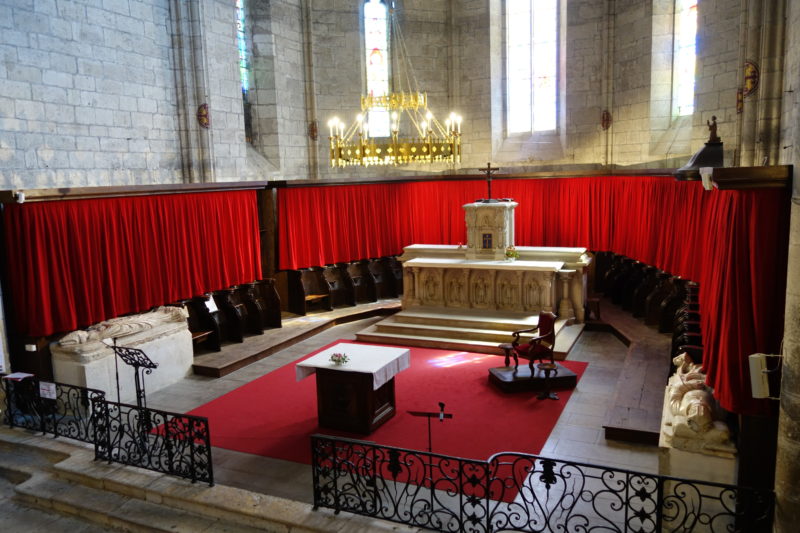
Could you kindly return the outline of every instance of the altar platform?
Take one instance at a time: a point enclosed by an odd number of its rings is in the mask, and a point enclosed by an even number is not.
[[[535,327],[538,322],[538,315],[505,311],[494,311],[490,313],[485,310],[474,309],[438,307],[416,307],[401,311],[357,333],[356,337],[359,341],[385,344],[394,344],[504,355],[503,351],[499,348],[500,344],[511,342],[513,331]],[[578,339],[584,328],[584,324],[570,324],[567,319],[558,319],[555,325],[556,332],[555,359],[560,360],[565,359],[569,351]],[[536,333],[522,335],[522,339],[528,338]]]

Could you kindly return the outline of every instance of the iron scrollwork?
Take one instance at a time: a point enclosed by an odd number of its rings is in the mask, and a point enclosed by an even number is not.
[[[105,399],[105,393],[100,390],[60,383],[55,383],[55,398],[45,398],[40,393],[40,381],[33,376],[17,381],[3,380],[6,392],[5,423],[12,427],[18,427],[69,438],[90,443],[94,442],[94,434],[96,423],[96,414],[93,409],[94,401]]]
[[[96,411],[100,413],[95,451],[96,459],[139,467],[213,485],[213,471],[208,420],[203,417],[174,413],[115,402],[101,401],[96,403]]]
[[[734,532],[769,531],[774,497],[772,492],[719,484],[675,479],[663,476],[513,453],[498,454],[484,462],[392,447],[348,439],[314,435],[312,439],[312,468],[315,507],[330,508],[444,532],[488,533],[501,531],[546,532],[659,533],[663,531],[700,532]]]

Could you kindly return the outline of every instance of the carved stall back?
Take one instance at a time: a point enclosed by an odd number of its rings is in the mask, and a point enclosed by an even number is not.
[[[313,308],[332,310],[331,290],[327,282],[323,277],[323,273],[321,267],[312,267],[303,269],[287,271],[287,277],[289,297],[288,308],[290,312],[300,315],[304,315]]]
[[[392,298],[396,298],[397,294],[395,290],[394,275],[385,262],[377,258],[373,258],[368,261],[368,269],[374,280],[376,291],[376,297],[380,299]]]
[[[346,265],[347,274],[353,286],[355,302],[373,302],[377,301],[376,281],[369,269],[366,261],[352,262]]]
[[[394,256],[391,256],[382,258],[382,263],[383,262],[387,271],[391,273],[391,279],[394,284],[394,293],[398,297],[403,294],[403,274],[402,263]]]
[[[255,282],[258,298],[262,303],[262,318],[264,327],[270,327],[277,328],[282,327],[281,318],[281,301],[276,286],[275,279],[271,278],[265,278]]]
[[[246,310],[246,331],[253,334],[259,334],[263,333],[265,326],[262,319],[263,311],[263,303],[259,297],[256,290],[256,284],[253,282],[239,285],[235,290],[236,297]]]
[[[234,288],[229,288],[213,292],[213,296],[220,313],[225,319],[224,321],[223,334],[226,339],[235,342],[243,342],[246,322],[246,310],[236,297]]]
[[[211,300],[211,295],[201,295],[188,300],[185,305],[189,314],[188,319],[188,326],[193,338],[193,345],[203,344],[206,348],[215,351],[220,351],[222,338],[221,329],[221,320],[219,316],[219,311],[211,311],[206,303]]]
[[[356,304],[354,288],[352,282],[347,274],[345,265],[332,264],[325,267],[323,271],[323,276],[329,287],[331,297],[331,305],[334,307],[347,305],[352,307]]]

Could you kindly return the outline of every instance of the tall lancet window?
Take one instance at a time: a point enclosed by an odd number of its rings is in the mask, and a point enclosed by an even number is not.
[[[507,129],[509,134],[549,131],[557,129],[558,84],[559,0],[506,0],[506,65]]]
[[[696,45],[697,23],[697,0],[675,0],[675,6],[672,95],[672,117],[691,115],[694,110]]]
[[[250,88],[250,64],[245,29],[245,13],[244,0],[235,0],[236,14],[236,33],[239,63],[239,68],[242,91],[245,134],[248,143],[252,143],[252,126],[251,105],[249,96]]]
[[[373,96],[384,96],[389,94],[390,81],[389,40],[388,8],[385,3],[379,0],[370,0],[364,4],[364,26],[366,61],[366,86],[367,94]],[[383,108],[373,108],[368,111],[364,121],[368,135],[374,137],[388,137],[390,133],[390,119],[388,110]]]

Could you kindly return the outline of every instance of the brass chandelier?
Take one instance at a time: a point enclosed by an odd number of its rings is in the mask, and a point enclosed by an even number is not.
[[[394,9],[388,9],[390,35],[393,42],[392,50],[397,59],[399,73],[405,68],[405,74],[397,77],[406,80],[405,90],[377,94],[368,88],[368,95],[361,95],[360,112],[349,126],[337,117],[328,120],[331,167],[384,165],[397,165],[413,163],[456,163],[461,161],[461,130],[462,116],[451,112],[443,125],[428,107],[427,93],[419,91],[405,48],[401,33],[395,18]],[[388,114],[388,132],[377,132],[370,128],[370,116],[376,112]]]

